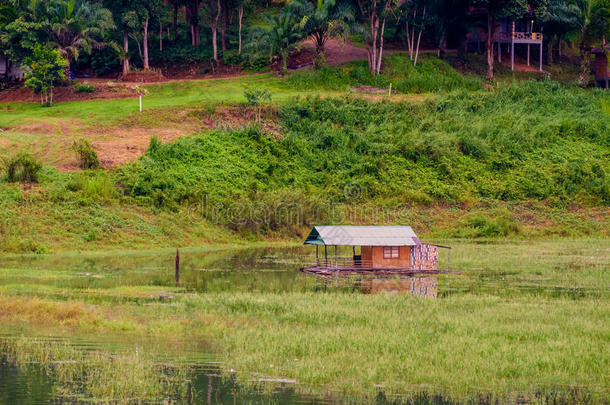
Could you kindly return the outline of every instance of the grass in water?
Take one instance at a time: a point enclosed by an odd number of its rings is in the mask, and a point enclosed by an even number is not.
[[[605,240],[561,240],[530,242],[497,242],[490,244],[454,243],[453,264],[463,270],[462,274],[439,277],[439,298],[435,300],[388,294],[366,295],[336,291],[314,292],[311,286],[301,289],[248,291],[247,285],[237,291],[221,282],[205,293],[189,292],[188,286],[173,288],[171,277],[151,278],[134,277],[129,287],[73,285],[66,270],[58,270],[59,279],[49,283],[53,268],[41,272],[39,281],[33,271],[26,277],[0,286],[0,320],[7,325],[25,325],[44,331],[54,327],[72,334],[112,334],[116,336],[149,337],[161,343],[177,337],[210,341],[223,362],[223,371],[234,369],[244,385],[257,378],[293,378],[303,384],[301,389],[322,392],[331,389],[353,398],[373,398],[380,390],[388,394],[435,393],[457,400],[474,400],[482,396],[509,401],[519,396],[568,398],[572,401],[603,403],[609,394],[608,353],[608,291],[599,286],[608,286],[608,250]],[[4,272],[19,275],[19,269]],[[251,275],[247,273],[241,275],[246,281]],[[159,296],[173,296],[165,301]]]

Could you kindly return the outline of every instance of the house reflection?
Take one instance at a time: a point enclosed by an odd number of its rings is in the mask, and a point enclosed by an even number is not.
[[[403,277],[399,278],[371,278],[360,280],[360,289],[363,294],[373,294],[382,292],[386,292],[402,294],[410,294],[414,296],[427,297],[436,298],[438,293],[437,277]]]

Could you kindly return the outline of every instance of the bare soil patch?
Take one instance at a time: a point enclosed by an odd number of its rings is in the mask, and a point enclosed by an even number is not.
[[[360,85],[362,86],[352,87],[351,86],[351,90],[356,92],[368,94],[386,94],[388,93],[388,89],[384,89],[366,85]]]
[[[155,70],[151,70],[149,71],[138,71],[130,72],[129,74],[120,76],[119,80],[124,82],[141,83],[157,83],[167,81],[167,79],[161,71]]]
[[[165,126],[161,128],[153,126],[143,117],[141,123],[135,116],[131,121],[133,126],[121,125],[115,128],[97,128],[87,131],[87,135],[98,155],[102,167],[114,167],[135,160],[144,154],[153,136],[164,142],[171,142],[183,136],[191,136],[205,130],[218,129],[236,129],[255,122],[257,118],[257,111],[251,107],[241,106],[223,106],[211,111],[194,108],[168,111],[163,120]],[[261,110],[261,119],[260,124],[263,131],[271,136],[281,138],[281,128],[277,122],[277,108],[269,106]],[[68,162],[60,167],[60,170],[78,170],[76,162]]]
[[[368,56],[366,48],[354,46],[350,40],[346,39],[343,45],[338,39],[331,38],[326,43],[325,48],[326,64],[331,65],[339,65],[358,60],[366,60]],[[309,65],[313,65],[316,56],[315,49],[315,45],[311,39],[302,42],[300,51],[292,54],[288,64],[288,68],[295,69]]]
[[[144,154],[153,136],[164,142],[169,142],[187,134],[187,131],[181,128],[160,128],[152,130],[147,128],[118,128],[111,131],[109,140],[104,140],[92,141],[92,145],[98,154],[101,167],[113,167],[136,159]]]

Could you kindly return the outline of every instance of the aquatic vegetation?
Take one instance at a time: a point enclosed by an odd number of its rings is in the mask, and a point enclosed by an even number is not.
[[[299,391],[319,393],[335,390],[357,402],[374,399],[381,392],[391,398],[395,393],[411,399],[423,394],[455,400],[510,401],[523,396],[535,399],[554,398],[560,403],[603,403],[608,394],[608,354],[604,344],[608,331],[609,251],[605,240],[562,240],[546,241],[490,241],[483,243],[444,241],[454,247],[450,266],[463,274],[438,276],[438,299],[421,299],[407,295],[385,294],[364,295],[351,288],[316,289],[312,279],[299,273],[296,269],[313,254],[309,250],[292,248],[227,251],[185,251],[181,256],[184,264],[180,288],[173,285],[173,250],[158,254],[91,254],[89,258],[74,255],[4,259],[0,266],[0,322],[14,330],[27,329],[47,334],[56,329],[71,336],[110,335],[121,341],[151,339],[156,345],[147,345],[134,360],[133,351],[114,357],[106,350],[79,358],[63,345],[56,347],[22,345],[13,361],[23,365],[31,355],[39,359],[82,359],[83,369],[61,371],[68,376],[77,376],[89,366],[100,378],[121,379],[109,369],[121,362],[137,362],[123,368],[133,374],[128,381],[143,381],[137,393],[119,380],[114,387],[81,386],[78,378],[66,377],[65,392],[105,398],[118,395],[162,398],[182,395],[190,369],[186,367],[169,379],[159,364],[149,360],[177,340],[206,342],[221,362],[220,371],[247,387],[263,379],[297,379]]]

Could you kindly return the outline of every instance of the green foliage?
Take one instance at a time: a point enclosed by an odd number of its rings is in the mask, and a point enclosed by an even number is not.
[[[485,201],[521,201],[526,200],[610,203],[610,171],[608,154],[610,118],[600,107],[601,94],[569,89],[550,81],[514,84],[500,87],[496,93],[455,91],[427,102],[370,102],[362,99],[312,98],[296,100],[284,106],[281,113],[282,137],[271,137],[255,127],[229,131],[216,131],[200,136],[183,138],[169,145],[153,141],[147,154],[140,160],[119,170],[118,181],[126,187],[127,194],[145,203],[175,208],[186,202],[200,201],[203,196],[216,203],[227,205],[237,201],[272,201],[271,194],[284,190],[325,201],[345,202],[349,200],[344,191],[347,184],[358,184],[360,202],[396,201],[426,205],[441,201],[457,204],[464,200]],[[475,218],[466,224],[475,237],[511,235],[518,231],[508,217],[484,219]]]
[[[24,61],[25,67],[25,86],[32,89],[35,94],[41,94],[41,103],[44,105],[52,105],[54,81],[62,80],[66,79],[64,70],[67,65],[67,61],[60,55],[59,51],[48,49],[38,43],[33,49],[31,57],[27,57]]]
[[[287,65],[288,55],[291,50],[297,47],[298,43],[302,38],[304,34],[303,27],[304,20],[298,21],[292,13],[288,10],[283,10],[279,15],[268,17],[268,27],[256,29],[252,31],[249,43],[249,47],[255,54],[266,53],[273,57],[278,57],[280,62],[280,73],[285,74],[287,70]]]
[[[81,93],[92,93],[95,91],[95,87],[89,83],[87,82],[86,82],[79,84],[76,88],[76,92]]]
[[[83,169],[94,169],[99,167],[99,160],[96,152],[91,145],[88,140],[84,139],[80,139],[73,142],[72,148],[77,154],[79,158],[79,166]]]
[[[350,86],[367,85],[382,88],[388,88],[391,82],[393,90],[406,93],[417,93],[449,91],[459,89],[476,90],[481,88],[480,80],[471,76],[465,76],[455,71],[449,64],[436,58],[423,57],[416,67],[406,56],[397,56],[384,57],[384,68],[381,75],[371,75],[365,62],[354,62],[341,67],[324,67],[316,71],[300,71],[292,74],[286,79],[290,86],[299,89],[311,89],[344,90]]]
[[[271,95],[269,91],[265,89],[259,89],[247,87],[244,91],[244,96],[247,100],[246,104],[250,106],[258,106],[266,102],[271,101]]]
[[[247,87],[244,91],[244,96],[246,99],[246,105],[251,106],[256,108],[256,114],[257,122],[260,122],[262,105],[263,103],[267,103],[271,101],[271,95],[269,91],[265,89],[258,89]]]
[[[12,182],[37,183],[39,174],[42,167],[41,163],[36,160],[32,155],[24,152],[21,152],[6,162],[7,181]]]

